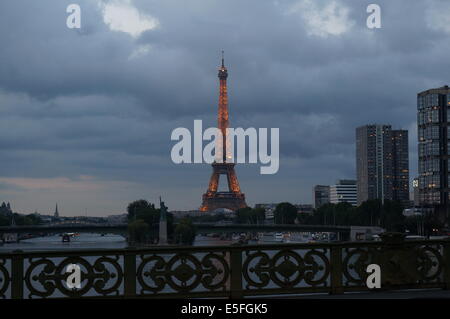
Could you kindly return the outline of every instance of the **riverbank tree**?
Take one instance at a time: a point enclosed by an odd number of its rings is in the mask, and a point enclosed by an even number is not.
[[[131,202],[127,207],[127,217],[129,226],[136,229],[135,231],[141,232],[145,232],[148,234],[146,236],[140,235],[137,237],[141,238],[145,238],[145,242],[153,242],[157,240],[159,234],[158,230],[160,218],[160,209],[155,207],[155,205],[143,199],[142,199]],[[166,216],[167,220],[167,233],[170,241],[173,237],[174,229],[174,221],[173,214],[167,212]],[[148,228],[144,227],[143,222],[148,226]],[[141,221],[140,223],[133,223],[137,221]]]
[[[236,214],[235,219],[235,223],[242,224],[264,224],[265,216],[265,209],[263,208],[256,208],[247,207],[236,210]]]
[[[298,210],[295,206],[290,203],[286,202],[284,202],[277,205],[274,211],[274,218],[275,224],[294,224],[298,214]]]
[[[187,217],[180,219],[174,230],[174,239],[175,243],[179,244],[188,245],[192,245],[195,239],[196,235],[196,229],[191,219]]]

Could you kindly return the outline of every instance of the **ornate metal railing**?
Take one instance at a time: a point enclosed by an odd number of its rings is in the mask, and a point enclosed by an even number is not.
[[[37,252],[16,252],[0,254],[0,298],[109,297],[113,298],[132,297],[168,298],[199,297],[224,297],[239,298],[247,296],[312,293],[343,293],[347,291],[366,291],[367,266],[374,263],[381,266],[382,289],[427,288],[450,289],[450,241],[404,241],[393,238],[388,238],[382,242],[323,244],[290,244],[200,247],[157,247],[149,249],[98,250]],[[81,269],[81,288],[77,290],[69,289],[65,283],[69,275],[66,271],[68,264],[78,264]]]

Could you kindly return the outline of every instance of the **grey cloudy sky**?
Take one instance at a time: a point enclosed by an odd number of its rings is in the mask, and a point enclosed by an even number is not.
[[[416,93],[426,89],[450,83],[450,2],[445,0],[358,0],[226,0],[108,0],[1,0],[0,6],[0,173],[0,201],[10,201],[15,211],[30,213],[36,210],[42,213],[53,212],[55,203],[59,204],[62,215],[83,215],[87,208],[89,215],[105,215],[123,212],[128,202],[142,197],[154,202],[162,195],[170,209],[194,209],[199,207],[211,173],[209,165],[174,165],[170,158],[170,132],[177,127],[193,128],[193,119],[203,119],[205,125],[215,126],[218,90],[217,69],[222,48],[226,51],[226,63],[229,69],[230,120],[233,127],[280,127],[280,171],[275,175],[259,175],[259,165],[241,165],[237,167],[238,178],[249,203],[290,201],[296,203],[311,203],[313,184],[333,184],[337,178],[355,178],[355,127],[370,123],[384,123],[410,130],[410,165],[413,177],[417,173],[416,138]],[[66,7],[72,3],[80,4],[82,12],[82,25],[79,31],[66,28]],[[382,29],[368,30],[366,8],[371,2],[382,7]]]

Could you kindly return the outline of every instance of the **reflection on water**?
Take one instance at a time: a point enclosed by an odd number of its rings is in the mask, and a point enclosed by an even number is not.
[[[62,242],[62,237],[58,235],[49,236],[29,239],[20,241],[19,243],[8,243],[0,246],[0,252],[4,252],[16,250],[31,251],[67,250],[86,249],[119,249],[127,247],[127,243],[125,238],[119,235],[107,234],[108,235],[82,233],[80,235],[72,238],[70,242]],[[214,237],[198,235],[193,246],[230,245],[235,241],[228,239],[222,239]],[[248,244],[272,244],[278,242],[275,238],[264,238],[264,240],[254,241],[249,241]],[[305,242],[308,240],[292,240],[289,242]]]
[[[241,241],[239,235],[233,235],[234,239],[223,239],[213,236],[206,236],[198,235],[195,240],[194,245],[195,246],[223,245],[230,245],[237,242],[244,243],[252,245],[256,244],[258,245],[282,243],[305,243],[310,242],[314,239],[309,235],[311,234],[299,236],[290,236],[289,238],[277,237],[278,233],[277,234],[269,233],[260,234],[260,236],[258,239],[253,239]]]
[[[221,245],[231,245],[233,242],[230,240],[222,240],[218,238],[210,237],[199,235],[197,235],[193,244],[195,246],[202,246]]]
[[[20,241],[19,243],[10,243],[0,246],[0,251],[4,251],[21,250],[26,251],[49,250],[60,250],[83,249],[104,249],[125,248],[127,244],[124,237],[117,235],[108,235],[81,233],[80,235],[72,238],[70,242],[62,242],[62,237],[58,235],[49,236],[29,239]]]

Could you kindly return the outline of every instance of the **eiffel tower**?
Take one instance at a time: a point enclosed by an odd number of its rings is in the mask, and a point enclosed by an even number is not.
[[[228,73],[227,69],[224,65],[224,57],[222,52],[222,64],[219,70],[218,75],[220,82],[219,107],[218,110],[218,128],[222,133],[222,139],[217,142],[216,149],[216,155],[223,159],[221,163],[215,162],[212,165],[213,171],[210,180],[208,189],[203,196],[203,201],[200,211],[213,211],[219,208],[226,208],[235,211],[240,208],[247,207],[245,200],[245,195],[241,192],[238,180],[234,169],[235,163],[228,163],[226,158],[231,159],[230,144],[227,138],[227,129],[229,126],[228,99],[227,94],[227,81]],[[219,179],[221,175],[226,175],[228,184],[228,192],[218,192]]]

